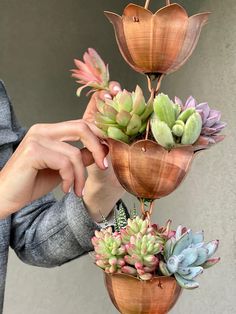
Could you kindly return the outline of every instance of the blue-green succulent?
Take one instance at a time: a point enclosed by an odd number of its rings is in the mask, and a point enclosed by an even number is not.
[[[176,231],[175,236],[171,237],[165,244],[163,253],[164,261],[160,261],[159,266],[160,270],[163,275],[168,276],[174,275],[177,281],[181,287],[188,289],[193,289],[198,287],[200,285],[194,280],[198,275],[202,273],[204,268],[208,268],[216,264],[221,258],[212,258],[218,247],[219,241],[215,240],[208,243],[204,243],[204,236],[203,232],[193,233],[190,229],[188,230],[179,226]]]

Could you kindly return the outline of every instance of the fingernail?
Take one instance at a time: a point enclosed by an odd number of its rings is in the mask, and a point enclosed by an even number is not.
[[[106,157],[105,156],[103,163],[106,169],[107,167],[108,169],[108,161]]]
[[[68,193],[70,193],[74,190],[73,189],[72,185],[69,189]]]
[[[82,198],[85,194],[85,188],[83,188],[82,193]]]
[[[111,99],[112,99],[111,95],[107,93],[105,95],[104,93],[104,98]]]
[[[116,84],[113,88],[114,91],[116,92],[121,91],[121,88],[117,85]]]

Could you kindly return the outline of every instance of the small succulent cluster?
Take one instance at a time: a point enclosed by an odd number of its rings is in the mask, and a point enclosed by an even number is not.
[[[219,121],[221,116],[219,111],[213,110],[210,109],[207,103],[202,103],[198,105],[194,98],[191,96],[187,101],[185,105],[183,105],[180,99],[176,97],[176,103],[173,103],[168,96],[161,93],[154,98],[154,112],[151,119],[151,127],[154,138],[158,143],[167,149],[172,149],[176,144],[193,145],[198,139],[201,136],[207,137],[210,144],[214,144],[223,139],[217,135],[227,124]]]
[[[204,268],[208,268],[212,266],[218,262],[221,258],[211,258],[216,251],[218,247],[219,241],[217,240],[212,241],[206,244],[204,242],[204,236],[203,232],[194,233],[190,230],[187,230],[181,226],[179,226],[176,231],[175,236],[171,237],[164,245],[164,261],[160,261],[159,267],[162,274],[166,276],[174,275],[177,281],[181,287],[189,289],[193,289],[198,287],[199,285],[194,279],[200,274],[202,273]]]
[[[87,52],[84,53],[83,57],[83,61],[77,59],[73,60],[76,66],[76,69],[71,70],[73,78],[77,79],[77,83],[83,85],[77,89],[77,96],[80,96],[82,90],[87,87],[91,87],[92,88],[91,92],[95,92],[100,90],[104,90],[109,92],[114,97],[120,89],[119,83],[113,81],[109,81],[110,77],[108,67],[104,62],[97,52],[93,48],[89,48]]]
[[[149,118],[153,111],[153,105],[152,100],[146,103],[141,87],[137,86],[135,91],[131,93],[125,90],[121,91],[112,99],[105,99],[103,102],[101,99],[97,99],[97,106],[98,112],[95,116],[95,122],[97,126],[105,132],[108,137],[128,143],[132,140],[131,139],[136,137],[145,131],[147,124]]]
[[[128,219],[125,226],[123,217],[121,220],[123,226],[117,231],[113,232],[111,227],[95,232],[92,242],[94,246],[96,263],[101,268],[108,273],[122,273],[131,275],[143,280],[149,280],[155,276],[174,276],[181,287],[188,289],[193,289],[199,287],[198,283],[194,280],[196,276],[202,273],[203,269],[214,265],[221,259],[212,257],[218,246],[218,241],[212,241],[206,244],[204,242],[204,237],[203,232],[194,233],[190,230],[179,226],[176,231],[171,230],[171,221],[168,221],[164,227],[160,227],[156,225],[150,225],[149,219],[143,219],[138,216],[132,219]]]
[[[221,115],[219,111],[211,109],[207,103],[198,103],[191,95],[184,105],[178,97],[175,97],[175,103],[171,101],[169,97],[162,93],[158,94],[153,101],[152,96],[146,104],[142,89],[137,85],[135,92],[122,91],[119,83],[114,81],[109,82],[110,78],[108,67],[99,55],[94,49],[89,48],[83,57],[83,61],[75,59],[76,69],[72,70],[72,77],[76,78],[78,83],[83,85],[77,91],[78,97],[84,88],[91,87],[90,92],[100,91],[102,94],[95,98],[98,112],[95,115],[95,122],[98,128],[102,130],[107,137],[127,143],[129,143],[146,131],[148,121],[150,118],[152,135],[159,145],[163,146],[165,149],[170,150],[177,145],[194,145],[201,135],[208,144],[214,144],[223,140],[224,136],[218,134],[227,124],[220,121]]]
[[[187,100],[185,104],[177,97],[175,97],[175,103],[179,105],[181,109],[182,113],[190,110],[194,110],[200,114],[202,119],[202,123],[201,136],[208,138],[209,142],[209,143],[214,144],[222,140],[222,136],[218,134],[220,131],[226,127],[226,123],[221,121],[220,122],[221,116],[221,112],[213,109],[210,109],[209,105],[206,102],[198,104],[196,100],[191,95]]]

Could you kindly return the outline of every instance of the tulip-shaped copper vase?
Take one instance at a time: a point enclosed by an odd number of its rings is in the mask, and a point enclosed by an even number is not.
[[[149,1],[147,1],[145,7],[130,3],[125,8],[122,16],[111,12],[105,11],[105,15],[113,25],[115,32],[117,42],[121,53],[126,62],[136,71],[147,74],[168,74],[177,70],[187,61],[193,52],[197,44],[202,28],[206,23],[208,19],[209,13],[205,12],[188,17],[187,13],[183,7],[176,3],[170,4],[162,8],[153,14],[148,8]]]
[[[123,314],[167,314],[177,301],[180,295],[182,290],[181,288],[173,277],[155,277],[148,281],[142,281],[129,275],[123,274],[110,274],[104,273],[105,279],[105,284],[112,302],[119,312]]]
[[[183,180],[189,169],[194,156],[194,147],[191,145],[184,146],[184,145],[174,148],[170,152],[155,142],[150,140],[140,140],[130,145],[110,138],[107,140],[109,147],[113,167],[118,180],[125,190],[139,198],[142,198],[154,200],[166,196],[175,190]]]

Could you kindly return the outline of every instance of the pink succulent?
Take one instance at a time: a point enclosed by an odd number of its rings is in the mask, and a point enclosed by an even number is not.
[[[93,48],[89,48],[87,52],[84,53],[83,57],[83,61],[76,59],[74,61],[77,68],[72,70],[72,77],[76,78],[78,83],[83,85],[77,89],[77,96],[80,96],[82,90],[87,87],[92,87],[92,90],[89,92],[94,92],[98,90],[104,90],[109,92],[113,97],[121,90],[120,83],[113,81],[109,82],[109,75],[108,64],[107,66],[99,55]]]

